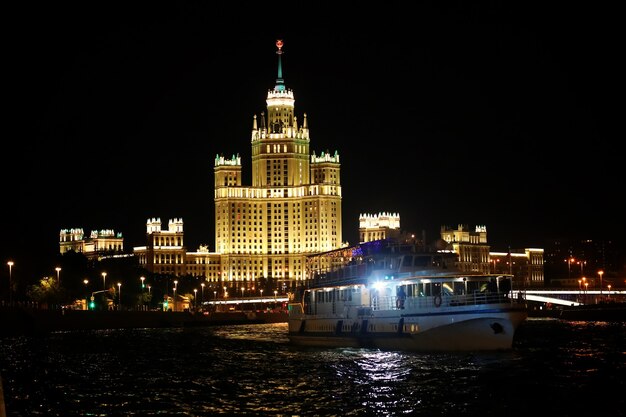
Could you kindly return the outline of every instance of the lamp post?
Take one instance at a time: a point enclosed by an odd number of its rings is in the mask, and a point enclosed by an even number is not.
[[[263,292],[263,289],[260,289],[260,294],[262,299]]]
[[[141,283],[142,293],[143,291],[143,290],[145,287],[144,283],[145,279],[145,277],[143,276],[140,277]]]
[[[9,304],[13,303],[12,302],[12,267],[14,264],[14,262],[12,261],[8,261],[7,264],[9,268]]]
[[[60,273],[61,269],[60,267],[56,267],[55,270],[57,273],[57,284],[59,288],[60,286]]]
[[[244,296],[245,286],[244,288],[242,285],[241,289],[242,295],[242,299]]]
[[[174,300],[173,298],[174,307],[174,311],[177,311],[176,306],[177,304],[176,295],[178,280],[175,280],[174,283],[175,285],[173,290]]]
[[[107,289],[106,288],[106,277],[107,273],[106,272],[102,272],[101,274],[103,278],[103,290]]]
[[[197,289],[194,288],[193,290],[194,292],[194,311],[197,307]]]
[[[274,291],[274,298],[276,303],[277,299],[276,301],[277,296],[277,292],[279,291],[275,290]]]
[[[214,291],[214,299],[216,302],[217,295],[217,291]]]
[[[118,282],[117,284],[118,288],[118,310],[121,310],[121,283]]]
[[[89,281],[88,279],[84,279],[83,282],[85,284],[85,288],[88,295],[89,293],[88,288],[87,288]],[[88,305],[88,301],[87,296],[86,294],[85,303],[85,310],[87,310],[89,309]]]
[[[598,273],[598,274],[600,278],[600,295],[602,295],[602,288],[603,282],[602,284],[602,279],[604,272],[603,270],[599,270]]]
[[[608,284],[608,298],[610,298],[611,284]]]
[[[149,291],[149,295],[151,292],[151,285],[148,285],[147,287]]]

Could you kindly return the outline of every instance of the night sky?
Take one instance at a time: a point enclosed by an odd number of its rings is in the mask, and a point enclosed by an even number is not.
[[[614,101],[621,102],[621,44],[617,45],[616,11],[591,3],[518,2],[452,3],[444,7],[435,2],[386,3],[381,11],[356,2],[348,12],[309,3],[305,7],[284,3],[285,11],[264,3],[254,7],[234,1],[219,7],[212,2],[144,3],[86,2],[70,5],[14,6],[6,12],[4,64],[7,111],[1,164],[5,236],[0,247],[1,258],[57,254],[60,228],[111,229],[124,234],[126,249],[145,244],[146,219],[183,217],[188,250],[205,243],[214,251],[213,166],[215,155],[242,155],[244,185],[251,185],[250,137],[253,115],[265,111],[265,99],[277,76],[276,38],[284,40],[283,71],[286,86],[294,90],[297,119],[307,112],[313,151],[340,152],[343,193],[343,239],[357,244],[359,213],[398,212],[403,230],[426,232],[427,240],[437,239],[440,225],[486,225],[492,250],[542,246],[551,238],[616,238],[624,232],[624,152],[617,149],[623,135]]]

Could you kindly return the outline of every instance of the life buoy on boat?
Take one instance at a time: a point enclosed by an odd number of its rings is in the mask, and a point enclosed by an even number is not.
[[[442,298],[441,295],[436,295],[434,298],[434,303],[435,307],[440,307],[442,302]]]

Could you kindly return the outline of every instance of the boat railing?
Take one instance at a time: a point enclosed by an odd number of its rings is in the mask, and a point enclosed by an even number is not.
[[[449,295],[445,294],[432,296],[427,296],[409,297],[405,299],[401,299],[396,296],[385,296],[373,297],[371,305],[373,310],[388,310],[414,308],[412,309],[439,307],[452,307],[502,303],[512,303],[516,301],[504,293],[500,292],[491,293],[489,292],[477,292],[471,294]]]

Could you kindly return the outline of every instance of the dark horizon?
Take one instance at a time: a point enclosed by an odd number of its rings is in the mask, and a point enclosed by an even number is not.
[[[426,235],[429,241],[437,240],[441,225],[485,225],[492,250],[542,246],[551,239],[620,239],[623,235],[623,157],[610,146],[613,135],[610,125],[617,117],[607,98],[616,80],[613,45],[615,26],[606,21],[611,12],[568,3],[567,9],[551,4],[500,5],[457,5],[447,8],[426,4],[407,6],[395,5],[359,20],[335,13],[306,26],[290,15],[273,25],[262,9],[256,17],[240,16],[228,6],[180,3],[174,9],[85,5],[83,9],[57,5],[43,6],[33,11],[15,10],[13,24],[19,36],[9,49],[13,135],[6,140],[3,170],[7,237],[0,247],[2,258],[56,255],[61,228],[112,229],[123,234],[127,251],[144,244],[146,219],[158,216],[165,225],[170,218],[183,218],[188,251],[206,243],[214,251],[213,161],[216,155],[241,154],[245,186],[250,184],[250,135],[253,115],[265,111],[265,96],[276,80],[275,40],[284,40],[283,71],[286,86],[294,91],[296,116],[307,113],[313,152],[340,152],[343,195],[343,240],[357,244],[359,213],[399,212],[402,229]]]

